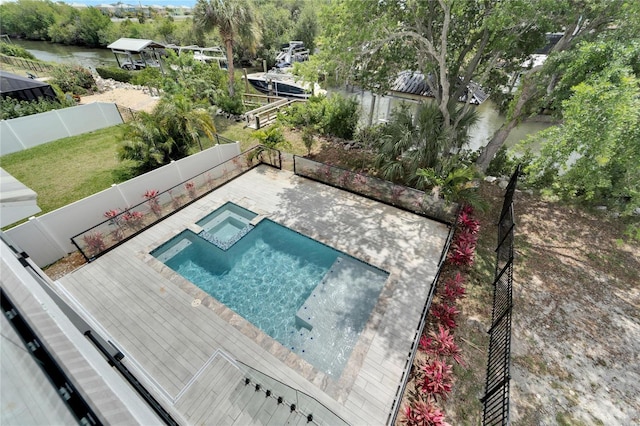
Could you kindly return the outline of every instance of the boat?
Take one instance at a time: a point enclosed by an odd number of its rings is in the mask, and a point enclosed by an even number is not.
[[[275,68],[267,72],[261,72],[249,74],[246,77],[247,81],[257,90],[262,93],[269,95],[291,98],[306,99],[310,97],[313,93],[310,84],[300,80],[295,76],[279,68]],[[314,89],[315,95],[324,92],[316,85]]]
[[[181,55],[184,51],[192,52],[194,60],[204,63],[211,63],[215,62],[218,63],[219,67],[225,69],[227,68],[227,59],[222,49],[218,46],[208,47],[201,47],[196,45],[180,46],[174,44],[170,44],[165,47],[175,50],[178,55]]]
[[[281,50],[276,57],[276,68],[287,68],[292,67],[294,62],[303,62],[309,59],[309,50],[304,45],[303,41],[291,41],[287,44],[282,45]]]

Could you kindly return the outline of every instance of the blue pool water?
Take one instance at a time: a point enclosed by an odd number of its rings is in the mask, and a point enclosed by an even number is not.
[[[152,254],[171,268],[322,371],[335,378],[339,377],[375,305],[388,274],[338,251],[266,219],[261,221],[225,251],[187,229],[156,250]]]

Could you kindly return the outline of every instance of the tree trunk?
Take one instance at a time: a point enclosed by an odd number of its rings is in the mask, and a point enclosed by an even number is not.
[[[518,120],[513,118],[502,125],[494,134],[492,138],[483,150],[476,162],[476,166],[483,172],[486,172],[487,168],[497,152],[502,146],[513,128],[517,126]]]
[[[235,95],[234,82],[234,75],[233,54],[233,50],[232,48],[233,44],[233,40],[229,39],[226,39],[225,42],[227,62],[228,71],[229,79],[229,85],[228,89],[230,97],[232,97]]]
[[[510,132],[518,124],[525,112],[525,106],[534,96],[536,92],[536,83],[534,79],[531,75],[527,78],[523,79],[522,84],[522,90],[509,120],[502,125],[494,134],[492,138],[482,151],[476,162],[476,166],[483,172],[485,172],[498,150],[502,147]],[[531,70],[531,74],[537,72],[540,68]]]
[[[518,124],[524,112],[524,107],[529,100],[533,98],[536,92],[535,83],[531,76],[540,70],[542,66],[538,66],[529,71],[529,77],[522,80],[523,87],[522,91],[509,121],[503,124],[494,134],[492,138],[483,150],[476,162],[476,166],[483,172],[485,172],[494,156],[504,143],[509,135],[510,131]],[[552,52],[560,52],[569,48],[575,37],[574,33],[582,21],[581,16],[577,21],[566,28],[562,37],[552,49]],[[547,89],[547,93],[551,92],[556,83],[557,76],[553,75],[548,85]]]

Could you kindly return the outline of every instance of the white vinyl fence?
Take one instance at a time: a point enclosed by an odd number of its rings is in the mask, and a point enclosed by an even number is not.
[[[124,123],[115,103],[91,103],[32,115],[13,119],[0,121],[0,156],[19,151],[66,137],[77,135]]]
[[[10,229],[6,233],[17,245],[29,255],[38,266],[43,267],[56,261],[77,249],[71,242],[71,238],[105,220],[104,212],[114,209],[124,210],[145,200],[143,194],[148,190],[165,191],[199,174],[240,154],[240,144],[237,142],[213,147],[162,167],[125,182],[114,185],[110,188],[41,216],[33,217],[27,222]]]

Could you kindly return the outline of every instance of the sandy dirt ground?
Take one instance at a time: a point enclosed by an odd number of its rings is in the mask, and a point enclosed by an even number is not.
[[[159,100],[159,98],[150,96],[149,94],[142,90],[130,88],[115,88],[115,89],[104,91],[104,92],[88,96],[81,97],[80,104],[87,104],[97,102],[115,103],[121,106],[127,107],[137,111],[151,112]]]

